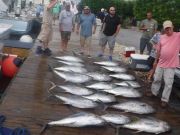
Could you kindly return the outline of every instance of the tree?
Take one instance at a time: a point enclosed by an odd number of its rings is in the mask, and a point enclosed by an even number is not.
[[[161,27],[162,27],[162,23],[166,20],[171,20],[176,28],[176,30],[180,28],[180,4],[179,0],[136,0],[134,8],[134,13],[137,18],[137,19],[141,20],[145,18],[146,16],[146,12],[148,11],[152,11],[153,15],[153,16],[158,22]]]

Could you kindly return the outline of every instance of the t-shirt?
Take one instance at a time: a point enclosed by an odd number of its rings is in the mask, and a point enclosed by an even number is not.
[[[87,15],[85,14],[81,14],[78,21],[80,21],[78,23],[80,24],[81,28],[81,30],[80,35],[86,37],[92,36],[92,29],[93,25],[96,25],[96,19],[94,14],[91,13]]]
[[[180,46],[180,32],[172,32],[174,33],[170,36],[168,36],[165,34],[160,36],[160,41],[157,49],[160,50],[160,56],[158,64],[159,67],[166,68],[174,68],[179,67],[179,58],[178,54],[179,56]]]
[[[58,14],[60,11],[60,5],[61,4],[57,3],[56,4],[53,8],[52,10],[53,14]]]
[[[62,11],[61,12],[59,18],[59,23],[61,24],[63,31],[70,31],[71,32],[73,27],[74,21],[74,16],[73,12],[64,10]]]
[[[105,27],[103,33],[107,36],[113,36],[111,35],[115,34],[117,27],[120,23],[120,18],[116,15],[112,17],[109,15],[108,14],[105,18],[104,23]]]
[[[141,26],[144,26],[148,29],[145,31],[143,31],[142,38],[144,38],[148,39],[153,38],[151,37],[155,34],[154,33],[156,30],[158,26],[157,21],[153,19],[150,20],[146,19],[141,22]]]

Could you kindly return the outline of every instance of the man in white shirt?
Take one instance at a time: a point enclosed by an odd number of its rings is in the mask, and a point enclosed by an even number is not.
[[[61,42],[60,47],[61,45],[61,50],[62,52],[66,52],[67,50],[67,46],[69,39],[70,41],[71,32],[74,31],[75,23],[74,18],[74,14],[70,9],[70,3],[66,3],[65,8],[65,10],[61,11],[59,18],[59,28],[61,35]]]

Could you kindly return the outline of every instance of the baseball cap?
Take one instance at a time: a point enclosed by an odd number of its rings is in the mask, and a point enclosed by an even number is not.
[[[173,25],[171,21],[170,20],[166,20],[165,22],[164,20],[163,27],[165,29],[169,27],[173,27]]]
[[[90,9],[89,6],[84,6],[83,10],[84,9]]]

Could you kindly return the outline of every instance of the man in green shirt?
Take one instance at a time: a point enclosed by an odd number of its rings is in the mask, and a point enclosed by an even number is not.
[[[152,18],[152,12],[147,12],[147,19],[145,19],[141,22],[140,29],[141,30],[143,31],[142,38],[141,36],[140,43],[140,54],[144,54],[143,53],[147,45],[148,54],[150,54],[152,47],[149,42],[152,37],[156,32],[158,26],[157,21]]]

